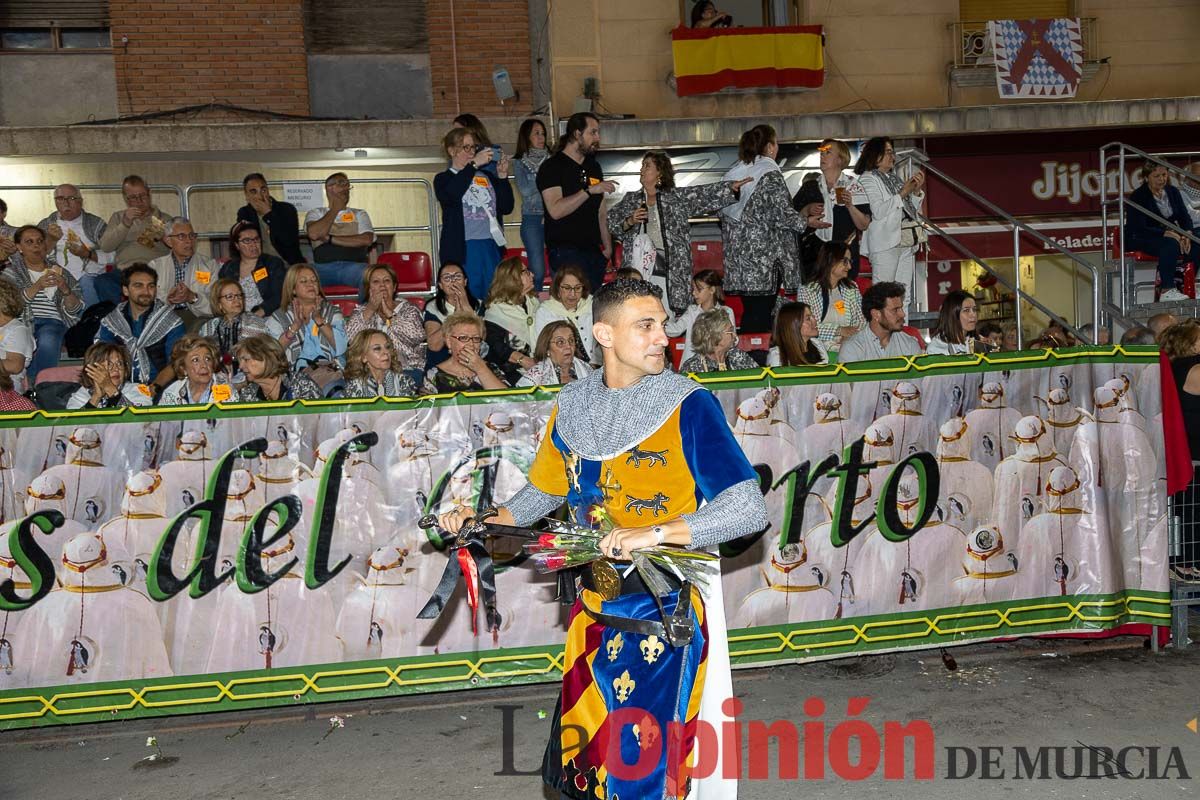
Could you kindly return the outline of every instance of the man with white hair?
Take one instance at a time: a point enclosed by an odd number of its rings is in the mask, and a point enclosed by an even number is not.
[[[72,274],[79,283],[85,305],[89,307],[99,302],[95,282],[98,276],[104,274],[106,267],[112,260],[112,254],[99,250],[99,242],[104,235],[107,227],[103,219],[84,210],[83,196],[79,188],[71,184],[61,184],[55,188],[53,196],[56,210],[37,224],[45,232],[48,249],[52,249],[54,261]]]
[[[157,298],[168,304],[183,321],[187,333],[195,332],[203,322],[212,315],[209,291],[217,276],[220,266],[211,256],[196,252],[197,236],[189,219],[180,216],[172,219],[163,238],[171,252],[149,261],[149,265],[157,274]]]

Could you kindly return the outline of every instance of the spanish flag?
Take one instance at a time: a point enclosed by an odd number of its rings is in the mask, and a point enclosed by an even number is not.
[[[815,88],[822,86],[824,75],[822,25],[805,26],[699,29],[680,26],[671,33],[677,96],[716,92],[728,88],[796,87]]]

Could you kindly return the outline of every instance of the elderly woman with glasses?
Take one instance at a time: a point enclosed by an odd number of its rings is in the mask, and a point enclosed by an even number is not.
[[[147,385],[131,382],[131,360],[125,346],[116,343],[98,342],[90,346],[85,353],[79,388],[69,398],[66,405],[67,409],[100,409],[130,406],[153,406],[153,393]]]
[[[443,324],[446,318],[458,312],[482,313],[481,303],[473,296],[467,283],[465,270],[458,263],[444,263],[438,273],[436,291],[433,300],[424,306],[424,323],[427,345],[427,356],[426,367],[431,368],[445,359],[448,354]]]
[[[508,386],[485,360],[480,352],[486,331],[484,321],[473,312],[456,312],[445,319],[443,327],[449,356],[427,372],[428,391],[441,394],[461,391],[502,389]]]
[[[234,256],[220,269],[219,278],[236,280],[243,290],[245,306],[253,314],[266,319],[280,308],[284,279],[288,268],[281,259],[263,253],[261,236],[256,225],[249,222],[237,222],[230,231],[230,242]]]
[[[542,331],[551,321],[564,320],[573,324],[578,336],[577,354],[586,361],[592,361],[595,345],[592,330],[593,326],[591,288],[583,270],[575,265],[567,265],[558,269],[554,276],[550,291],[551,297],[540,305],[535,315],[534,335],[539,338]]]
[[[258,335],[246,338],[237,347],[235,355],[247,379],[236,391],[236,402],[252,402],[320,399],[321,391],[316,382],[303,373],[291,373],[286,355],[280,343],[269,336]]]
[[[216,316],[204,322],[198,332],[200,336],[208,338],[217,344],[219,362],[224,370],[231,372],[236,371],[236,362],[233,355],[238,344],[246,337],[269,333],[266,321],[256,315],[245,311],[245,293],[236,279],[223,278],[216,281],[210,293],[210,304]]]
[[[680,374],[753,369],[758,369],[759,365],[747,354],[736,346],[737,336],[733,325],[726,314],[720,308],[700,314],[693,328],[692,339],[696,354],[680,365]]]
[[[538,338],[534,353],[536,362],[518,382],[518,386],[547,386],[565,384],[583,379],[591,373],[591,367],[575,355],[578,337],[572,324],[564,320],[559,320],[550,323],[544,328]]]

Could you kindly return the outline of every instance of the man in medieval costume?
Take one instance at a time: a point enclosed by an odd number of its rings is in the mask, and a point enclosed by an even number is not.
[[[527,526],[567,503],[576,524],[592,525],[598,512],[616,525],[600,542],[600,549],[621,568],[612,581],[611,565],[584,571],[567,636],[563,689],[543,770],[545,781],[569,798],[642,797],[684,798],[692,786],[690,771],[698,755],[694,733],[697,717],[718,725],[720,703],[732,696],[722,604],[707,601],[689,584],[660,573],[672,587],[661,596],[648,587],[638,572],[621,565],[639,548],[669,545],[701,550],[763,529],[768,521],[757,478],[726,424],[722,407],[711,392],[665,368],[668,340],[664,326],[669,317],[650,282],[621,278],[600,289],[593,298],[594,336],[603,353],[604,367],[561,391],[525,487],[500,510],[495,523]],[[655,722],[665,743],[671,722],[680,723],[683,733],[663,748],[648,775],[635,775],[608,762],[609,751],[637,752]],[[472,511],[444,513],[439,524],[456,532]],[[610,716],[626,708],[641,709],[640,733],[632,728],[639,721]],[[726,779],[713,796],[735,797],[736,781]],[[659,454],[654,460],[635,458],[634,452]],[[686,628],[672,621],[689,618]]]

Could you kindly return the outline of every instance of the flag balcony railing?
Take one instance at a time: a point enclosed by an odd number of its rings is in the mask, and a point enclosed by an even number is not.
[[[960,21],[949,24],[954,61],[950,66],[951,77],[955,85],[960,87],[993,85],[995,80],[993,54],[987,33],[987,20],[977,21]],[[1080,20],[1083,49],[1083,69],[1081,79],[1085,81],[1090,80],[1098,71],[1102,62],[1098,50],[1099,37],[1098,20],[1093,17],[1085,17]]]

